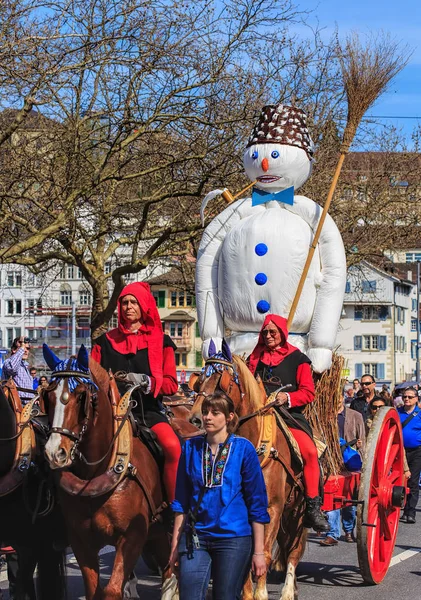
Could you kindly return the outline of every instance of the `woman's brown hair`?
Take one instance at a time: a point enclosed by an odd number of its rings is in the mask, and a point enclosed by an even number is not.
[[[231,399],[226,395],[220,392],[217,392],[206,397],[203,401],[201,410],[203,414],[210,410],[217,410],[223,413],[227,420],[227,429],[228,433],[233,433],[237,429],[239,418],[235,411],[234,405]],[[230,413],[234,413],[233,417],[230,421]]]

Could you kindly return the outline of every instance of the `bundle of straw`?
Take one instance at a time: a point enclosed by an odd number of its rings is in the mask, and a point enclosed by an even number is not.
[[[338,43],[338,55],[341,67],[343,80],[348,106],[347,121],[340,153],[348,153],[358,127],[365,113],[385,90],[390,81],[404,68],[408,61],[409,55],[406,49],[400,50],[399,45],[386,34],[368,40],[366,46],[362,45],[358,37],[354,32],[346,41],[343,50]]]
[[[344,358],[337,354],[333,354],[332,367],[322,375],[316,383],[316,394],[314,402],[307,406],[305,411],[305,415],[311,426],[316,437],[322,440],[327,446],[324,458],[324,469],[327,474],[337,474],[344,470],[344,466],[339,444],[339,433],[337,419],[337,414],[342,403],[342,390],[343,386],[342,371],[344,363]]]

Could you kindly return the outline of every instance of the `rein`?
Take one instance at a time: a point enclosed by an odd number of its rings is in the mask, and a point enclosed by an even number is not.
[[[78,447],[81,442],[83,437],[87,430],[89,422],[89,414],[88,411],[82,425],[80,433],[78,434],[65,428],[55,427],[50,428],[51,433],[58,433],[67,437],[75,442],[71,450],[71,458],[73,462],[75,455],[88,466],[97,466],[103,462],[110,453],[128,418],[132,409],[135,405],[135,401],[129,399],[128,408],[121,421],[111,441],[108,449],[104,455],[99,459],[95,461],[88,461]],[[92,386],[96,389],[98,389],[95,383],[90,380],[86,383],[87,378],[85,374],[78,371],[68,370],[54,372],[52,375],[56,378],[74,378],[79,384]],[[140,388],[140,385],[134,385],[128,391],[130,394],[130,398],[134,391]],[[89,391],[89,404],[92,408],[92,396]],[[61,400],[59,401],[63,404],[68,403]]]

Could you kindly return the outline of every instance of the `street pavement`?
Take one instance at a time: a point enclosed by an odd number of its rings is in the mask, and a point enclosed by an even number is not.
[[[299,600],[398,600],[402,598],[417,600],[421,597],[421,502],[419,502],[416,525],[400,524],[392,563],[384,581],[379,586],[370,586],[364,583],[359,572],[356,543],[350,544],[342,541],[335,547],[321,547],[318,538],[314,535],[309,536],[304,556],[297,570]],[[151,574],[140,560],[136,571],[138,576],[138,592],[141,600],[158,600],[160,596],[160,577]],[[75,558],[70,553],[67,568],[69,579],[69,600],[84,600],[84,596],[82,579]],[[276,600],[280,599],[281,577],[272,573],[269,578],[269,600]],[[110,575],[113,556],[112,548],[105,548],[101,557],[102,566],[101,571],[104,580]],[[6,574],[4,568],[0,574],[0,585],[4,600],[9,600]]]

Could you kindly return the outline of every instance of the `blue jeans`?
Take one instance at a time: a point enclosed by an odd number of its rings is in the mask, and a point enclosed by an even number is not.
[[[200,548],[187,549],[186,537],[184,533],[180,538],[179,547],[179,588],[180,600],[205,600],[210,578],[212,577],[212,600],[240,600],[242,588],[250,567],[252,548],[252,536],[223,538],[202,538],[199,534]]]
[[[345,533],[352,533],[355,526],[356,514],[356,507],[352,505],[348,505],[341,509],[326,512],[330,527],[330,531],[326,535],[333,538],[337,540],[339,539],[341,534],[340,530],[341,520],[342,515],[342,525]]]

